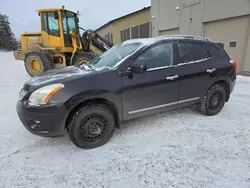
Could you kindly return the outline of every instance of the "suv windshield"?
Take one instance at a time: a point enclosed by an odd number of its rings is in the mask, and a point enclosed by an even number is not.
[[[104,68],[110,69],[116,67],[120,62],[122,60],[131,54],[142,46],[142,43],[122,43],[124,44],[117,45],[113,47],[104,53],[100,56],[96,57],[92,60],[87,64],[95,69],[106,69]]]

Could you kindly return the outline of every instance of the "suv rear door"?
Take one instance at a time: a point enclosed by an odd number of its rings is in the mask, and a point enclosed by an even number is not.
[[[216,72],[215,63],[216,63],[202,44],[202,42],[197,41],[184,40],[180,40],[178,43],[179,54],[178,59],[179,62],[178,67],[178,74],[180,82],[179,83],[179,104],[193,103],[203,98],[207,90],[216,80]]]

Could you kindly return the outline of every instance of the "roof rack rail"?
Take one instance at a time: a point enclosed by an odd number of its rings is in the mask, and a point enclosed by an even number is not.
[[[195,39],[199,40],[210,41],[210,39],[205,37],[198,36],[192,35],[183,35],[179,34],[181,35],[167,35],[164,37],[177,37],[191,39]]]

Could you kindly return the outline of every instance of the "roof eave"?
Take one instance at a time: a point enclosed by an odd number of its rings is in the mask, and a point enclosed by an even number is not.
[[[103,28],[113,23],[114,22],[126,17],[130,16],[134,14],[136,14],[143,11],[147,10],[151,8],[151,6],[147,6],[149,7],[144,7],[144,8],[133,12],[117,18],[110,21],[101,26],[94,31],[98,31]]]

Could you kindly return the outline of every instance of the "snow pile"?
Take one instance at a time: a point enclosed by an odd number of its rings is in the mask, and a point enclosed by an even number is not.
[[[0,72],[0,169],[0,187],[55,187],[122,188],[150,187],[154,188],[171,187],[208,187],[219,188],[223,187],[244,188],[250,187],[250,96],[250,78],[239,76],[237,80],[236,88],[227,104],[219,115],[211,117],[201,115],[191,108],[186,108],[167,112],[138,119],[123,123],[120,130],[116,130],[114,135],[106,145],[92,150],[83,150],[74,146],[67,137],[51,139],[35,136],[26,131],[16,115],[15,106],[19,91],[24,83],[29,77],[24,70],[22,62],[15,61],[11,54],[0,54],[1,67]]]

